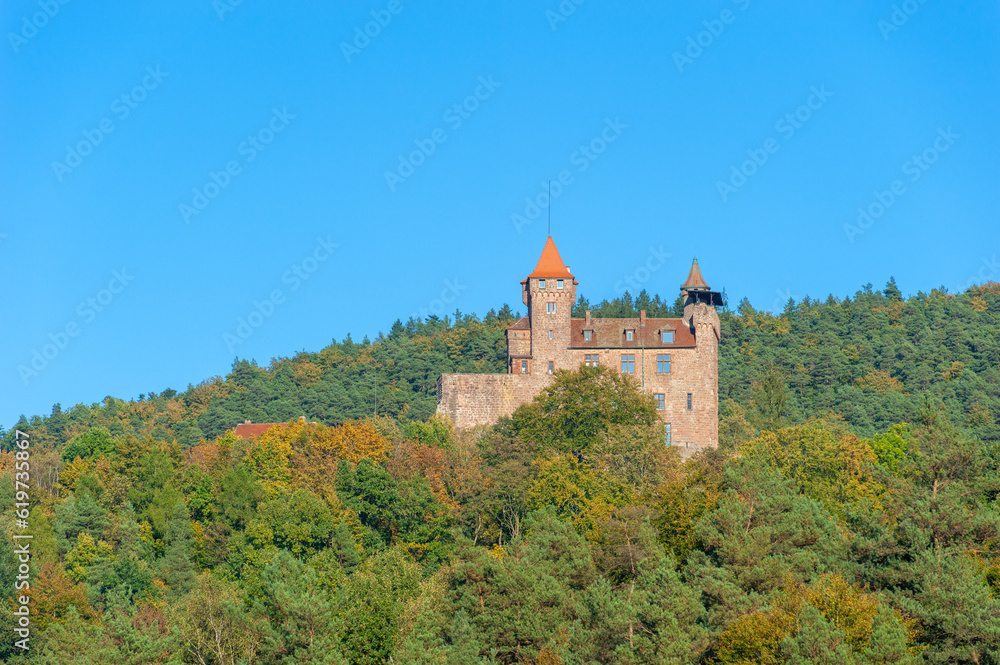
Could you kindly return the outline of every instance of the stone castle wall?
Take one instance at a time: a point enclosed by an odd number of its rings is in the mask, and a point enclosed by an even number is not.
[[[494,424],[500,417],[512,415],[518,407],[531,401],[552,381],[552,377],[514,374],[442,374],[437,384],[438,400],[437,413],[447,415],[459,429],[463,429],[485,424]]]

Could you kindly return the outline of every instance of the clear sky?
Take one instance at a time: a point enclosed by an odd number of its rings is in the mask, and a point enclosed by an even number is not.
[[[552,236],[590,301],[618,296],[628,283],[672,299],[696,254],[709,285],[760,309],[779,310],[787,298],[849,296],[868,282],[880,289],[892,275],[906,294],[1000,278],[1000,94],[1000,11],[996,2],[895,1],[618,3],[596,0],[489,3],[389,0],[279,3],[227,0],[162,3],[11,0],[0,7],[0,281],[0,424],[10,428],[18,416],[175,388],[228,372],[235,356],[260,362],[388,330],[395,319],[433,312],[486,312],[506,302],[522,311],[518,282],[533,269],[546,239],[546,182],[552,180]]]

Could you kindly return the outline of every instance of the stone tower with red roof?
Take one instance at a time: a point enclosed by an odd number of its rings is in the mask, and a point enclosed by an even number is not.
[[[561,258],[552,238],[548,238],[535,270],[522,281],[522,299],[529,312],[507,329],[507,374],[443,374],[438,383],[438,413],[446,415],[460,428],[492,423],[530,401],[551,381],[554,370],[603,365],[632,376],[644,391],[654,397],[663,424],[665,441],[689,453],[718,446],[718,344],[721,328],[716,308],[723,304],[721,294],[711,289],[703,278],[696,258],[681,291],[685,299],[683,318],[648,318],[643,310],[637,318],[591,318],[589,310],[584,318],[571,318],[578,283]]]

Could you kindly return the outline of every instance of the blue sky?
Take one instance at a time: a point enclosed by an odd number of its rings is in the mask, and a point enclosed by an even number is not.
[[[736,303],[745,296],[757,309],[779,309],[787,298],[851,295],[868,281],[880,289],[892,275],[906,294],[1000,278],[1000,160],[1000,11],[996,2],[779,2],[613,3],[596,0],[505,3],[378,1],[343,3],[204,0],[168,5],[11,0],[0,11],[4,42],[0,47],[0,280],[0,424],[9,427],[21,415],[175,388],[227,373],[236,355],[260,362],[326,346],[332,339],[374,337],[397,319],[445,309],[482,314],[507,302],[522,309],[518,283],[533,267],[545,242],[545,181],[553,180],[552,235],[591,301],[619,296],[626,280],[672,299],[696,254],[708,282]]]

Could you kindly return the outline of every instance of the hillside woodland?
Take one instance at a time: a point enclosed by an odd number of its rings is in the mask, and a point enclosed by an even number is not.
[[[355,664],[816,663],[835,664],[1000,663],[1000,284],[988,283],[955,295],[938,290],[904,298],[892,281],[880,292],[867,285],[851,298],[789,301],[782,312],[757,311],[746,301],[720,312],[720,448],[684,461],[664,443],[654,404],[631,380],[605,367],[558,373],[550,389],[495,426],[462,433],[434,414],[436,378],[443,372],[502,372],[505,362],[504,328],[519,316],[507,306],[487,314],[400,321],[373,341],[335,341],[321,351],[259,363],[237,358],[230,373],[177,391],[170,389],[22,418],[3,436],[0,491],[0,662],[43,664]],[[14,533],[33,535],[30,585],[31,650],[16,649]],[[600,316],[679,316],[680,304],[643,293],[591,305],[582,297],[574,310]],[[30,439],[31,513],[27,531],[14,523],[17,431]],[[253,439],[236,438],[230,428],[243,421],[284,423]]]

